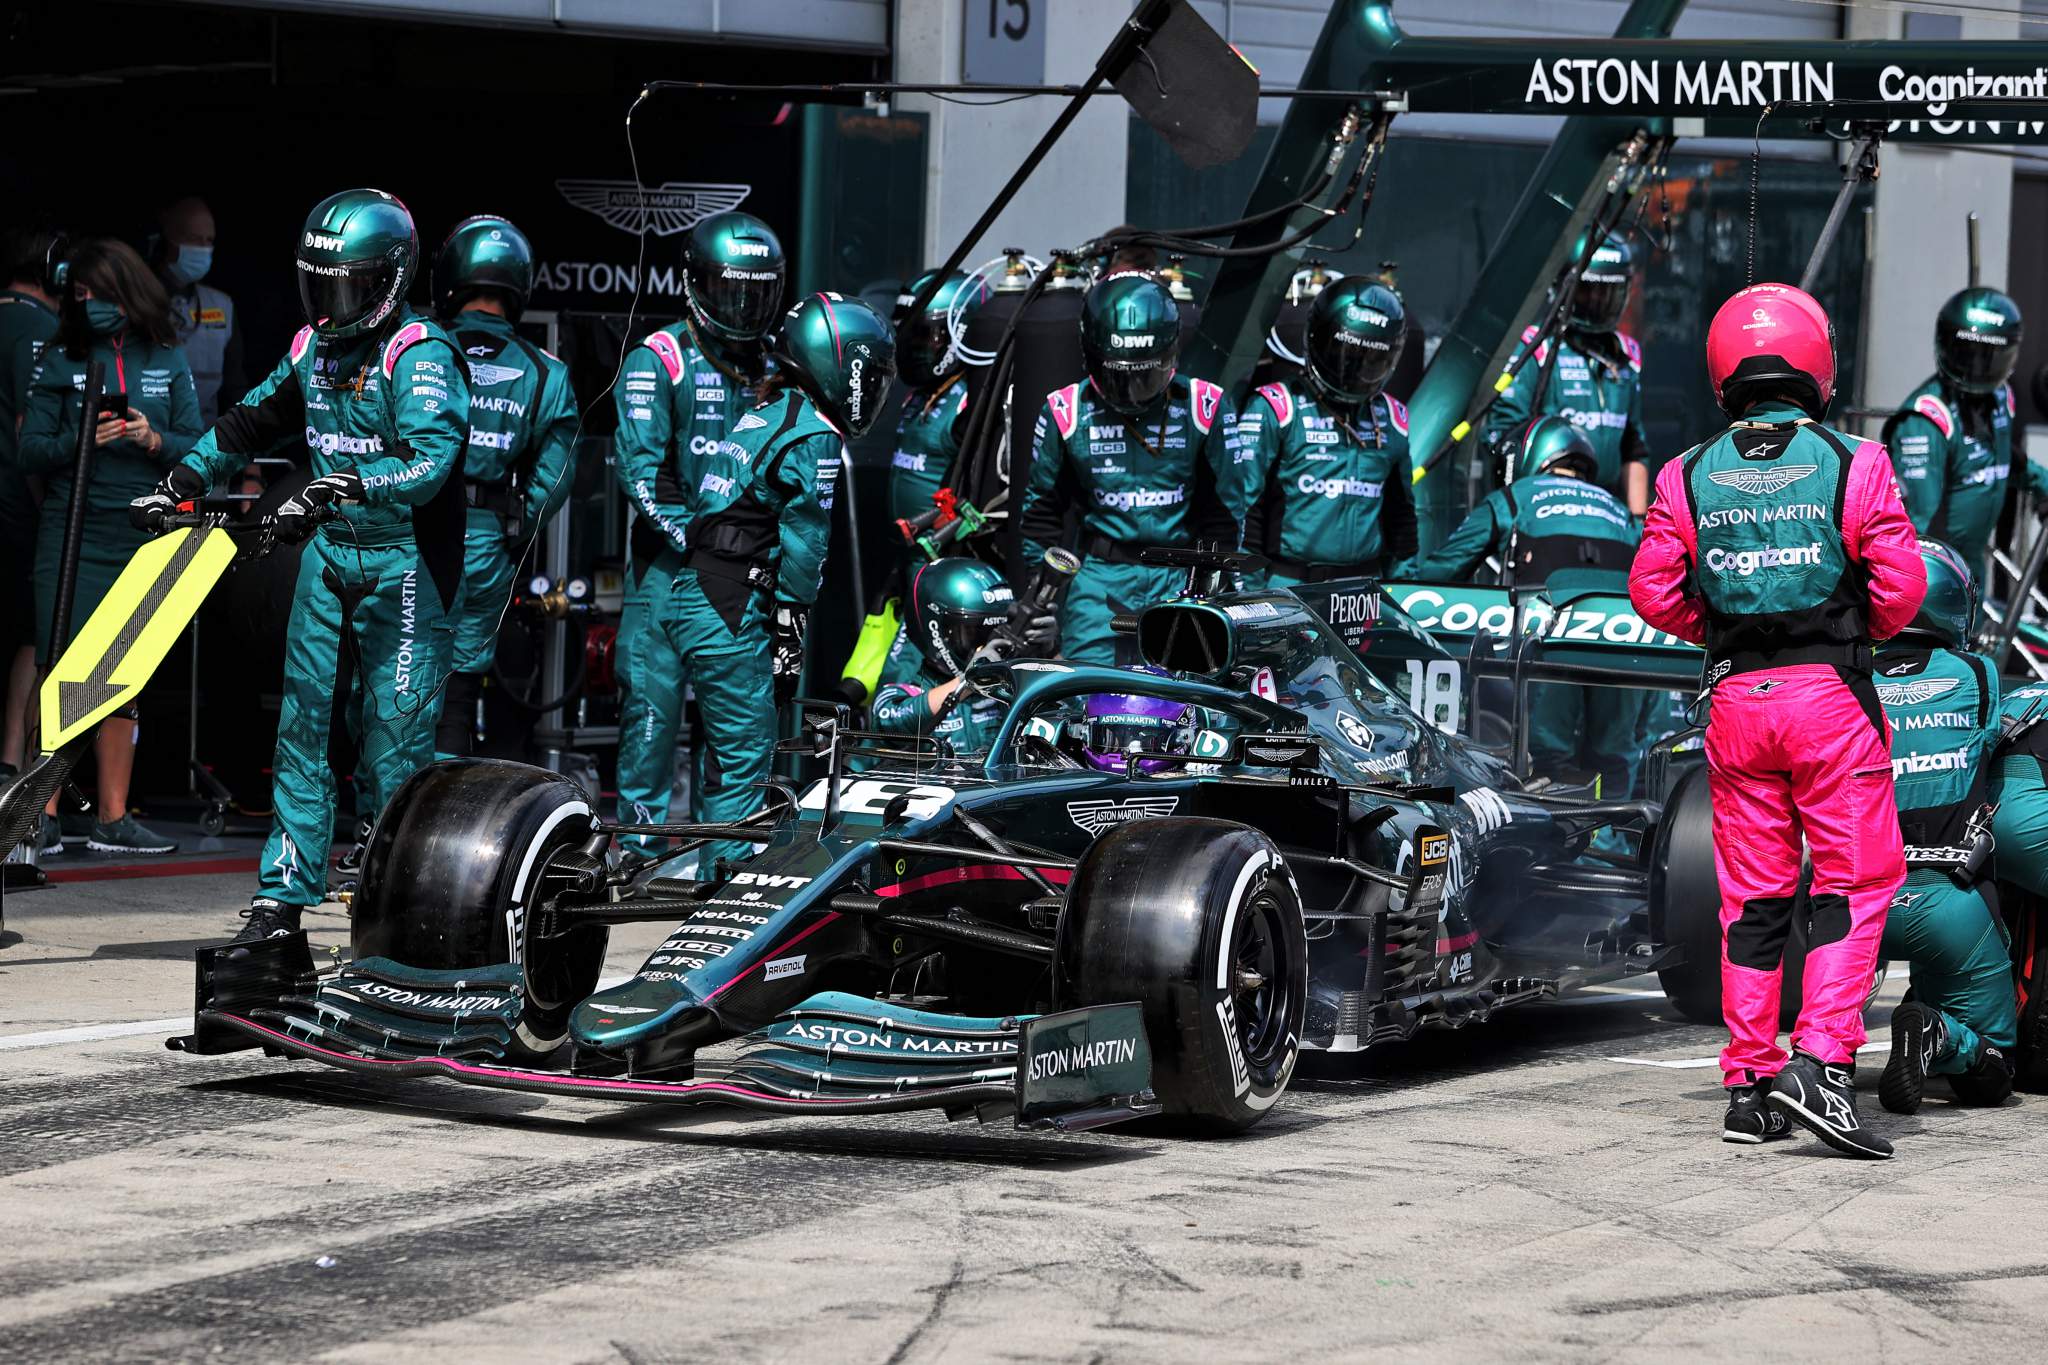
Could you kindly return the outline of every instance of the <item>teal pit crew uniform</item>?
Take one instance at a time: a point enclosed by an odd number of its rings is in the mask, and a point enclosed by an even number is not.
[[[1560,416],[1584,433],[1596,454],[1599,466],[1592,482],[1620,498],[1626,499],[1625,465],[1649,460],[1650,452],[1642,417],[1642,350],[1634,338],[1623,332],[1595,333],[1567,330],[1560,343],[1540,405],[1535,394],[1550,354],[1551,341],[1537,342],[1538,329],[1530,327],[1523,332],[1521,346],[1538,345],[1535,353],[1520,370],[1513,384],[1499,396],[1486,417],[1490,440],[1521,430],[1535,417]]]
[[[400,306],[386,324],[367,336],[326,339],[303,327],[278,367],[204,435],[182,463],[210,485],[232,475],[252,459],[302,439],[311,452],[315,476],[352,472],[362,480],[362,501],[321,527],[304,548],[286,643],[284,693],[274,764],[274,823],[259,864],[259,895],[291,907],[322,901],[336,794],[327,752],[333,693],[344,647],[354,660],[361,697],[361,764],[373,790],[387,797],[432,756],[439,694],[451,656],[453,607],[461,591],[463,519],[461,489],[450,482],[467,448],[469,395],[462,352],[439,325]]]
[[[625,598],[616,646],[623,697],[617,785],[621,815],[639,824],[668,821],[676,745],[688,679],[685,662],[657,613],[675,600],[671,587],[692,573],[684,565],[689,522],[699,509],[697,495],[715,450],[746,411],[759,378],[711,351],[688,321],[678,321],[650,335],[627,356],[616,394],[615,470],[635,514]],[[698,745],[691,818],[706,819],[702,798],[704,746]],[[633,845],[647,851],[653,841],[641,839]]]
[[[930,391],[910,390],[904,394],[888,484],[888,503],[891,522],[910,521],[930,511],[959,450],[959,435],[967,408],[968,391],[964,376],[956,374]],[[921,563],[923,556],[909,549],[913,561]]]
[[[9,290],[0,292],[0,562],[18,585],[31,579],[39,516],[38,503],[18,462],[17,429],[28,387],[44,346],[56,333],[58,321],[56,312],[31,295]],[[35,618],[32,595],[18,590],[9,594],[0,608],[0,652],[9,652],[31,641]]]
[[[1207,381],[1174,377],[1165,393],[1143,417],[1126,417],[1097,397],[1086,380],[1051,393],[1040,412],[1034,433],[1035,457],[1022,507],[1023,562],[1036,564],[1050,545],[1062,543],[1067,516],[1078,518],[1083,564],[1069,588],[1061,613],[1061,657],[1081,662],[1114,663],[1113,617],[1177,595],[1187,580],[1186,569],[1141,564],[1138,557],[1147,547],[1191,547],[1199,538],[1235,548],[1251,497],[1249,462],[1241,458],[1234,417],[1223,391]]]
[[[1270,383],[1253,392],[1237,428],[1241,452],[1248,455],[1259,494],[1246,519],[1245,546],[1268,559],[1267,584],[1274,588],[1382,572],[1392,563],[1415,554],[1417,546],[1406,407],[1385,393],[1373,397],[1364,421],[1354,422],[1316,396],[1313,386]]]
[[[1997,749],[1995,781],[1998,806],[1993,822],[1998,879],[2048,900],[2048,683],[2032,683],[2017,687],[2004,695],[1999,719],[2006,734]]]
[[[1959,392],[1937,375],[1922,384],[1887,422],[1883,437],[1896,469],[1906,510],[1919,533],[1950,543],[1974,575],[1982,579],[1991,543],[2015,479],[2036,497],[2048,497],[2048,472],[2025,456],[2011,386],[2002,384],[1991,394]]]
[[[2006,934],[1989,881],[1963,886],[1951,876],[1969,850],[1966,826],[1987,806],[1987,762],[1997,736],[1998,675],[1982,656],[1910,642],[1887,645],[1878,652],[1874,680],[1892,730],[1892,766],[1908,867],[1906,882],[1890,904],[1884,928],[1882,956],[1911,963],[1911,999],[1941,1015],[1946,1037],[1929,1070],[1955,1078],[1976,1067],[1987,1045],[2009,1051],[2017,1035],[2016,1003]]]

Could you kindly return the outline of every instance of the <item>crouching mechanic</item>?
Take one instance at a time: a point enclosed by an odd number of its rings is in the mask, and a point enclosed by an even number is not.
[[[712,823],[738,820],[758,807],[776,739],[777,703],[793,697],[801,673],[808,612],[816,597],[826,556],[842,443],[866,433],[881,409],[894,373],[894,335],[879,314],[859,301],[821,292],[808,296],[789,311],[762,402],[742,415],[706,459],[692,501],[698,512],[687,528],[684,568],[651,603],[650,625],[694,681],[707,747],[701,818]],[[700,875],[711,875],[720,857],[737,860],[754,852],[751,844],[708,844],[700,853]]]
[[[1911,989],[1907,1000],[1892,1011],[1892,1050],[1879,1087],[1880,1102],[1890,1111],[1907,1115],[1918,1110],[1928,1074],[1946,1075],[1959,1103],[2001,1105],[2014,1088],[2008,1055],[2016,1040],[2017,1011],[2008,941],[1990,882],[1990,814],[1987,764],[1997,733],[1999,678],[1987,658],[1966,651],[1978,608],[1975,586],[1957,552],[1937,540],[1920,542],[1928,583],[1925,601],[1911,624],[1876,654],[1876,689],[1892,727],[1892,770],[1908,868],[1904,886],[1889,905],[1880,955],[1910,962]]]
[[[1731,1038],[1720,1059],[1730,1102],[1722,1133],[1730,1141],[1756,1142],[1781,1134],[1789,1117],[1850,1156],[1887,1158],[1892,1146],[1860,1126],[1852,1070],[1886,912],[1906,873],[1891,775],[1888,727],[1870,677],[1873,642],[1891,637],[1913,619],[1925,592],[1925,572],[1883,448],[1818,424],[1834,392],[1832,327],[1818,302],[1791,286],[1762,283],[1735,294],[1714,316],[1706,345],[1709,381],[1734,425],[1663,467],[1631,578],[1631,599],[1644,621],[1707,648],[1712,699],[1706,741],[1721,899],[1723,1007]],[[1777,1044],[1782,958],[1799,898],[1803,837],[1811,856],[1811,936],[1791,1060]]]
[[[1088,379],[1049,394],[1036,422],[1035,454],[1020,517],[1025,563],[1037,564],[1048,546],[1062,542],[1070,513],[1078,522],[1081,566],[1065,596],[1060,623],[1060,656],[1083,663],[1115,662],[1114,617],[1176,594],[1186,582],[1186,570],[1141,563],[1142,552],[1153,547],[1190,547],[1201,539],[1235,550],[1251,494],[1249,463],[1241,458],[1233,415],[1221,388],[1202,380],[1177,378],[1180,313],[1167,288],[1152,277],[1134,273],[1108,277],[1089,291],[1082,312],[1082,344]]]
[[[442,702],[436,749],[443,756],[469,753],[484,677],[494,662],[499,628],[513,589],[517,562],[567,497],[579,411],[564,362],[520,337],[515,329],[531,294],[535,260],[527,237],[505,218],[480,214],[458,223],[441,247],[432,270],[432,292],[438,314],[466,358],[470,390],[470,434],[461,476],[467,509],[461,606],[455,614],[452,667]]]
[[[914,573],[906,597],[906,635],[920,662],[913,677],[881,686],[870,709],[873,728],[886,733],[936,738],[954,755],[986,751],[1003,717],[1004,705],[992,699],[962,692],[964,675],[969,664],[1005,656],[998,633],[1007,621],[1014,594],[999,572],[989,565],[962,556],[928,562]]]
[[[259,456],[301,439],[311,448],[314,480],[276,509],[280,536],[302,538],[318,525],[302,557],[287,636],[283,698],[274,763],[274,824],[261,858],[258,889],[237,942],[297,931],[302,909],[325,898],[335,799],[327,743],[342,649],[349,650],[361,695],[361,765],[386,797],[432,757],[437,698],[450,656],[450,610],[460,591],[464,515],[458,471],[467,445],[469,398],[462,355],[447,333],[403,302],[417,265],[418,244],[412,216],[396,198],[360,188],[329,196],[307,218],[295,256],[300,297],[308,322],[270,376],[229,410],[155,490],[130,504],[138,525],[157,528],[179,502],[196,498]]]
[[[1247,458],[1258,495],[1247,516],[1245,545],[1269,561],[1268,586],[1280,587],[1383,572],[1389,563],[1415,554],[1417,543],[1405,406],[1380,392],[1400,359],[1405,327],[1404,305],[1390,289],[1356,275],[1327,286],[1311,303],[1306,328],[1306,384],[1269,383],[1254,391],[1239,424],[1240,453]]]
[[[1398,566],[1395,576],[1443,582],[1470,581],[1491,556],[1502,565],[1502,582],[1511,587],[1623,591],[1639,538],[1625,505],[1591,481],[1598,469],[1597,455],[1583,432],[1558,416],[1533,420],[1519,437],[1514,482],[1486,497],[1439,549]],[[1599,775],[1602,794],[1619,800],[1629,794],[1639,753],[1638,730],[1645,697],[1633,689],[1549,684],[1530,687],[1530,755],[1539,773],[1589,770]]]
[[[687,316],[648,335],[626,355],[616,393],[615,472],[634,511],[625,597],[616,640],[622,696],[617,785],[620,818],[633,823],[667,822],[688,675],[657,612],[678,600],[671,588],[686,570],[687,526],[698,511],[706,473],[721,442],[754,400],[770,366],[764,340],[781,313],[787,261],[778,237],[765,222],[749,214],[724,212],[694,225],[682,251]],[[705,747],[698,743],[691,818],[705,818],[701,791],[715,775],[704,769]],[[660,840],[627,839],[627,848],[651,854]]]
[[[2022,328],[2018,305],[2002,292],[1974,287],[1956,294],[1940,309],[1935,330],[1936,374],[1913,392],[1887,422],[1883,437],[1891,452],[1908,512],[1920,532],[1951,544],[1974,575],[1984,575],[1990,546],[2019,482],[2036,497],[2048,496],[2048,473],[2027,458],[2009,379],[2019,358]]]

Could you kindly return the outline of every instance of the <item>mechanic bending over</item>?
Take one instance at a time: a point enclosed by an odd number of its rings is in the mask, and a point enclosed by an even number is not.
[[[1268,587],[1382,573],[1391,563],[1417,552],[1406,408],[1380,391],[1401,357],[1406,311],[1393,291],[1360,275],[1328,285],[1310,304],[1306,330],[1305,383],[1271,382],[1254,391],[1237,429],[1241,455],[1249,461],[1258,498],[1247,514],[1245,546],[1269,560]]]
[[[625,592],[615,645],[622,696],[617,782],[621,821],[658,824],[668,820],[687,675],[663,614],[682,600],[676,586],[695,572],[685,565],[690,520],[704,510],[715,451],[752,402],[770,367],[765,340],[781,311],[787,260],[778,237],[764,222],[748,214],[723,212],[693,226],[682,251],[687,316],[654,332],[627,353],[616,389],[615,471],[633,511]],[[704,819],[703,791],[718,775],[705,769],[705,745],[697,744],[690,817]],[[640,855],[652,854],[665,840],[627,837],[621,845]],[[707,687],[725,701],[720,684],[699,679],[700,706]],[[731,683],[760,686],[760,677]]]
[[[452,668],[442,702],[436,747],[441,756],[469,754],[484,677],[494,663],[499,627],[513,591],[518,562],[568,496],[579,416],[566,364],[518,335],[516,328],[533,289],[534,255],[526,235],[502,216],[478,215],[456,224],[437,254],[430,283],[437,313],[468,361],[470,434],[461,474],[467,510],[461,604],[455,613]]]
[[[1963,561],[1948,545],[1925,538],[1919,543],[1927,577],[1927,596],[1912,622],[1876,653],[1876,689],[1892,727],[1892,769],[1908,873],[1886,916],[1880,956],[1910,962],[1911,997],[1892,1011],[1892,1050],[1878,1090],[1884,1108],[1905,1115],[1918,1110],[1928,1074],[1946,1075],[1959,1103],[1996,1107],[2013,1093],[2013,1073],[2007,1056],[2017,1037],[2017,1008],[2008,938],[1991,883],[1991,808],[1987,794],[1989,762],[1998,732],[1999,680],[1991,661],[1967,650],[1977,617],[1977,590]]]
[[[1979,580],[1986,573],[1989,549],[2002,524],[2008,524],[2019,484],[2036,499],[2048,497],[2048,472],[2027,458],[2009,379],[2019,358],[2023,324],[2017,304],[2005,294],[1986,288],[1970,288],[1951,297],[1938,313],[1934,342],[1936,374],[1916,389],[1886,423],[1883,438],[1891,452],[1907,509],[1918,531],[1949,543]]]
[[[1469,582],[1491,556],[1503,566],[1503,582],[1511,588],[1623,592],[1639,537],[1627,509],[1613,495],[1589,481],[1598,468],[1597,455],[1583,432],[1558,416],[1534,419],[1513,443],[1514,481],[1485,498],[1441,547],[1395,568],[1395,577]],[[1602,794],[1616,800],[1628,796],[1642,748],[1638,734],[1646,696],[1629,688],[1538,684],[1528,690],[1530,750],[1535,770],[1545,776],[1586,769],[1598,774]]]
[[[1025,564],[1039,563],[1046,547],[1061,543],[1069,513],[1078,521],[1082,565],[1067,592],[1060,618],[1060,655],[1077,662],[1115,663],[1114,617],[1178,593],[1187,580],[1186,570],[1140,563],[1141,552],[1152,547],[1188,547],[1201,540],[1236,549],[1252,492],[1250,463],[1236,439],[1234,414],[1220,387],[1175,375],[1180,341],[1179,310],[1166,286],[1147,274],[1125,273],[1107,278],[1089,290],[1080,319],[1087,380],[1048,394],[1033,433],[1036,452],[1020,515]]]
[[[1620,498],[1636,516],[1644,514],[1649,494],[1649,449],[1642,418],[1642,352],[1634,338],[1617,328],[1629,302],[1635,262],[1634,251],[1625,238],[1612,233],[1598,246],[1572,297],[1566,325],[1553,362],[1546,339],[1486,414],[1486,436],[1491,443],[1505,440],[1537,416],[1561,416],[1585,433],[1599,460],[1593,482]],[[1523,333],[1523,347],[1538,339],[1533,325]]]
[[[709,455],[690,503],[694,514],[686,529],[685,573],[651,586],[649,628],[695,682],[706,745],[703,819],[725,823],[751,814],[762,802],[757,783],[768,777],[776,737],[778,704],[793,697],[802,671],[805,630],[824,568],[843,441],[866,433],[885,402],[895,369],[893,332],[879,314],[858,300],[817,292],[789,310],[760,403],[741,415]],[[706,845],[699,853],[700,876],[713,876],[720,856],[735,861],[752,854],[755,846],[731,842]]]
[[[1752,1143],[1783,1134],[1790,1117],[1842,1152],[1875,1159],[1891,1155],[1891,1144],[1862,1128],[1856,1112],[1853,1067],[1886,911],[1906,875],[1885,718],[1870,677],[1873,641],[1890,638],[1913,619],[1926,590],[1925,570],[1883,447],[1819,425],[1834,392],[1835,362],[1830,321],[1816,300],[1789,285],[1759,284],[1736,293],[1714,316],[1706,342],[1707,368],[1717,400],[1735,422],[1662,468],[1630,581],[1631,599],[1645,622],[1706,647],[1712,696],[1706,742],[1721,897],[1723,1010],[1732,1036],[1720,1059],[1729,1096],[1723,1138]],[[1811,936],[1791,1059],[1777,1044],[1782,960],[1799,894],[1803,836],[1811,856]]]
[[[998,570],[973,558],[955,557],[928,562],[913,572],[906,595],[905,635],[920,662],[913,676],[881,685],[870,708],[873,728],[886,733],[935,738],[956,754],[985,752],[1002,720],[1005,705],[993,699],[962,692],[965,671],[971,663],[1007,657],[1015,643],[1002,636],[1014,595]]]
[[[176,334],[167,293],[138,253],[120,241],[103,238],[83,242],[71,251],[61,300],[58,332],[45,348],[23,398],[17,468],[48,481],[35,540],[34,595],[38,662],[48,669],[67,516],[74,496],[82,498],[85,517],[70,622],[74,637],[147,537],[128,521],[127,504],[156,485],[166,469],[188,453],[202,430],[193,378]],[[140,825],[127,811],[137,737],[137,713],[132,703],[101,723],[94,737],[99,805],[86,842],[95,851],[144,855],[169,854],[178,845]],[[72,487],[81,422],[93,422],[94,460],[87,489]],[[105,397],[88,416],[83,393],[91,363],[103,364]],[[42,820],[41,849],[47,855],[63,847],[54,801]]]
[[[297,931],[302,909],[325,898],[335,799],[327,742],[342,651],[348,649],[362,702],[361,767],[372,773],[375,791],[389,795],[432,757],[439,694],[449,660],[452,626],[448,613],[460,593],[464,515],[459,471],[468,439],[469,394],[462,354],[448,334],[404,303],[417,264],[418,242],[412,216],[398,199],[375,189],[355,189],[322,200],[307,218],[295,253],[299,292],[307,323],[271,374],[218,421],[155,490],[130,504],[138,525],[158,526],[176,507],[239,471],[254,457],[303,439],[311,448],[314,479],[275,510],[281,537],[311,539],[301,559],[286,642],[282,706],[274,762],[274,823],[260,863],[258,889],[237,942]]]

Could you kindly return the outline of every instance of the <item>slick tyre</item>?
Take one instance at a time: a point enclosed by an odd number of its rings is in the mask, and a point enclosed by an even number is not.
[[[2001,885],[2000,902],[2011,906],[2018,1006],[2017,1043],[2011,1054],[2017,1089],[2031,1093],[2048,1093],[2048,902]]]
[[[1183,1131],[1221,1135],[1243,1131],[1265,1117],[1286,1089],[1296,1064],[1307,993],[1307,948],[1298,891],[1280,853],[1262,833],[1232,822],[1202,818],[1166,818],[1116,828],[1090,845],[1075,872],[1058,934],[1055,996],[1066,1006],[1136,1001],[1141,1005],[1153,1056],[1153,1086],[1168,1126]]]
[[[424,767],[403,785],[380,816],[365,853],[358,892],[352,906],[352,943],[357,960],[378,955],[412,968],[453,969],[519,962],[527,998],[519,1036],[528,1054],[539,1055],[553,1051],[565,1039],[568,1011],[595,988],[609,936],[602,926],[584,926],[552,939],[536,939],[524,931],[549,860],[589,838],[593,814],[582,788],[558,774],[523,764],[488,759],[457,759]]]
[[[1703,765],[1684,769],[1671,789],[1651,850],[1651,921],[1657,946],[1682,948],[1682,961],[1658,971],[1659,984],[1677,1012],[1693,1023],[1723,1025],[1721,962],[1720,893],[1714,855],[1714,830],[1707,768]],[[1792,1027],[1800,1008],[1807,936],[1803,895],[1783,957],[1780,1013],[1782,1026]]]

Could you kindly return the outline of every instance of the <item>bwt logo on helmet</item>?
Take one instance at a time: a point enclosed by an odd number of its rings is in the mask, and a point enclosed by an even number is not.
[[[309,231],[304,234],[304,246],[320,250],[337,251],[345,249],[346,241],[344,237],[327,235]]]
[[[1732,573],[1746,577],[1762,569],[1821,566],[1822,560],[1822,545],[1817,542],[1804,546],[1774,547],[1731,552],[1720,547],[1710,548],[1705,557],[1706,567],[1717,573]]]
[[[1390,326],[1390,318],[1376,310],[1355,305],[1348,305],[1345,314],[1346,321],[1355,324],[1363,324],[1375,326]]]
[[[1374,499],[1381,497],[1384,483],[1345,478],[1319,478],[1305,474],[1297,479],[1296,487],[1300,492],[1333,500],[1342,497],[1356,497]]]
[[[1973,325],[1979,326],[2004,327],[2008,320],[2002,313],[1972,305],[1965,309],[1966,320]]]
[[[739,240],[732,243],[732,248],[736,255],[751,257],[767,257],[772,254],[771,249],[767,244],[758,242],[743,240]]]
[[[320,432],[308,424],[305,431],[307,445],[322,455],[331,456],[338,454],[358,455],[380,453],[383,449],[380,436],[359,437],[330,432]]]
[[[1130,490],[1118,491],[1096,490],[1096,498],[1099,504],[1108,509],[1122,511],[1176,506],[1185,501],[1185,487],[1180,485],[1164,489]]]
[[[1161,339],[1149,333],[1120,333],[1111,334],[1110,340],[1111,348],[1117,350],[1150,348],[1159,344]]]

